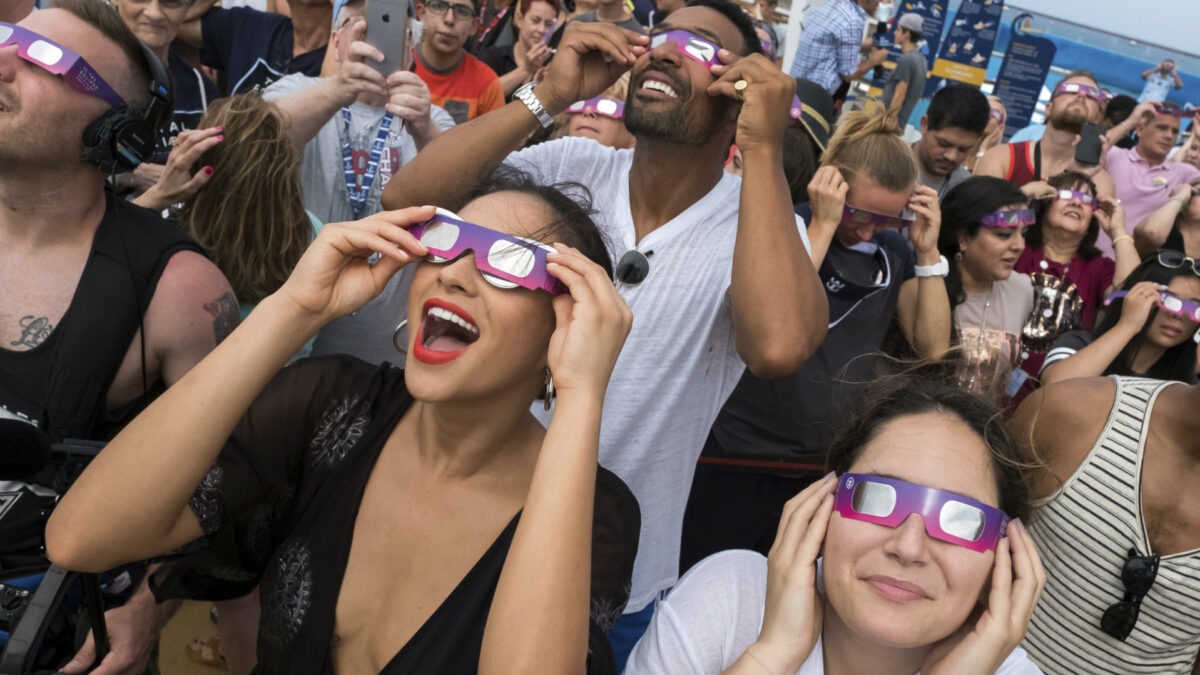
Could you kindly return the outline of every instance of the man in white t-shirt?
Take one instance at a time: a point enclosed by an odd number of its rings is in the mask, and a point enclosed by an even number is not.
[[[617,269],[617,288],[635,314],[634,324],[606,393],[600,443],[601,463],[619,475],[637,495],[643,516],[640,545],[627,612],[610,636],[619,664],[649,621],[654,601],[676,582],[682,517],[697,459],[710,426],[746,366],[761,378],[793,373],[823,340],[828,309],[809,255],[802,222],[794,216],[780,148],[795,87],[795,82],[764,57],[749,17],[727,0],[695,0],[657,24],[650,39],[610,24],[574,22],[567,30],[545,79],[535,87],[519,89],[510,105],[444,133],[399,172],[383,195],[387,209],[422,203],[456,208],[476,178],[502,160],[535,173],[543,182],[576,181],[590,188]],[[540,144],[509,156],[530,134],[573,102],[594,97],[632,68],[624,123],[637,139],[635,150],[613,150],[587,139],[567,138]],[[723,163],[735,139],[745,160],[742,179],[723,172]],[[729,66],[707,67],[696,58],[716,49]],[[655,36],[680,29],[693,35],[672,34],[651,48]]]

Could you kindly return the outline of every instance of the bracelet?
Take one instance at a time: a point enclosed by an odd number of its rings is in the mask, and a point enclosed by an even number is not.
[[[1125,234],[1126,235],[1121,235],[1116,238],[1112,240],[1112,245],[1114,249],[1118,243],[1125,240],[1134,241],[1132,236]]]

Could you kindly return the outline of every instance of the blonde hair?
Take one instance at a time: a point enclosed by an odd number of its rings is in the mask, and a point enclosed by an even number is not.
[[[275,104],[264,101],[256,91],[214,101],[200,122],[199,128],[222,127],[223,141],[203,153],[196,166],[213,166],[213,176],[181,210],[180,219],[189,235],[201,245],[230,282],[240,302],[255,304],[282,286],[313,237],[313,226],[303,206],[299,173],[300,155],[289,137],[287,120]]]
[[[821,158],[821,166],[836,166],[848,182],[860,173],[872,178],[886,190],[897,192],[911,189],[917,181],[919,174],[916,157],[909,146],[902,140],[900,126],[895,118],[888,115],[880,102],[870,102],[863,110],[851,112],[844,115]]]

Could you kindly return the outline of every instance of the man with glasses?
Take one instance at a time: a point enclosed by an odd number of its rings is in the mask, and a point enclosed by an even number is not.
[[[16,25],[0,24],[0,289],[0,410],[37,426],[56,442],[68,438],[104,441],[114,436],[162,387],[173,385],[239,323],[238,303],[227,280],[196,246],[151,212],[130,205],[104,188],[115,167],[107,159],[117,115],[146,126],[142,139],[150,142],[164,116],[143,118],[162,101],[151,93],[150,58],[111,6],[91,0],[57,0],[54,8],[34,12]],[[2,483],[9,500],[0,528],[0,569],[45,564],[44,553],[35,549],[42,534],[37,510],[53,508],[53,470],[20,481]],[[169,607],[157,605],[143,582],[124,606],[105,613],[113,646],[97,673],[141,673]],[[94,660],[91,642],[63,672],[81,673]],[[32,509],[31,518],[9,528],[22,509]],[[0,449],[8,457],[20,450],[7,446]]]
[[[544,182],[575,181],[589,188],[617,268],[617,288],[634,313],[635,321],[607,390],[600,441],[601,463],[619,475],[636,494],[642,511],[642,529],[630,600],[610,637],[621,665],[651,618],[656,602],[677,580],[681,523],[695,466],[710,425],[745,369],[765,378],[793,373],[822,342],[828,310],[820,282],[810,259],[802,223],[795,217],[780,150],[796,91],[796,82],[764,58],[750,18],[729,0],[696,0],[663,20],[649,38],[607,23],[572,23],[543,82],[516,90],[515,102],[475,122],[451,130],[434,141],[392,181],[385,194],[385,207],[432,203],[454,209],[481,174],[503,161],[531,171]],[[529,136],[574,102],[594,97],[631,69],[624,123],[638,141],[632,150],[614,150],[584,138],[564,138],[536,145],[510,156]],[[735,139],[744,156],[743,178],[723,172],[723,164]]]
[[[1012,438],[1032,445],[1045,465],[1033,483],[1036,496],[1044,499],[1029,527],[1047,571],[1047,582],[1022,645],[1043,672],[1135,675],[1200,673],[1200,573],[1200,497],[1194,487],[1200,480],[1200,458],[1195,441],[1200,434],[1200,386],[1124,377],[1073,379],[1039,389],[1022,404],[1012,421]]]
[[[498,108],[504,105],[504,96],[498,76],[482,62],[465,50],[464,45],[480,24],[477,4],[469,0],[426,0],[416,4],[418,18],[424,25],[421,42],[416,51],[415,73],[427,84],[434,105],[444,108],[458,125]]]
[[[1116,196],[1121,200],[1126,212],[1127,228],[1130,232],[1147,217],[1165,204],[1176,187],[1190,183],[1200,177],[1200,169],[1186,163],[1166,161],[1179,135],[1182,118],[1191,113],[1171,103],[1146,102],[1139,105],[1126,121],[1109,132],[1109,137],[1122,137],[1129,129],[1137,132],[1137,145],[1128,149],[1114,147],[1108,150],[1106,161],[1107,170],[1116,183]]]
[[[1077,70],[1067,74],[1056,87],[1046,107],[1047,127],[1042,139],[1035,142],[1026,141],[999,145],[987,151],[977,164],[975,174],[1004,178],[1019,186],[1045,179],[1068,169],[1078,170],[1091,176],[1096,185],[1098,196],[1113,197],[1116,190],[1111,176],[1099,166],[1082,166],[1075,162],[1075,148],[1084,125],[1088,123],[1098,123],[1102,117],[1104,96],[1094,75],[1084,70]]]

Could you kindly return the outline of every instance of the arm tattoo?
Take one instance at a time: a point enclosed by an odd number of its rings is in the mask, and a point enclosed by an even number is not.
[[[22,346],[30,349],[35,348],[44,342],[54,329],[47,317],[37,317],[29,315],[21,318],[19,322],[22,329],[19,339],[10,342],[10,346]]]
[[[211,302],[203,304],[204,310],[214,317],[213,325],[216,343],[220,344],[239,325],[241,318],[240,309],[234,293],[226,293]]]

